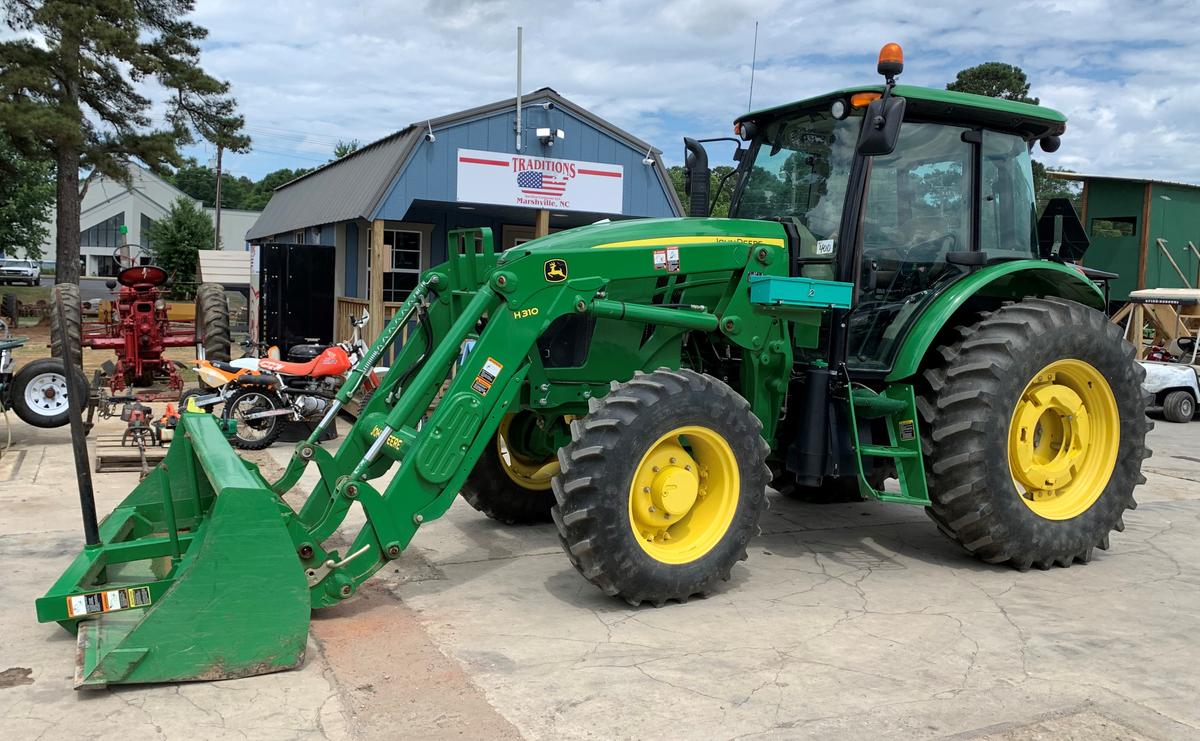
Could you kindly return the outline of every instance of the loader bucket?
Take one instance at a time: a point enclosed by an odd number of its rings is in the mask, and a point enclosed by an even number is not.
[[[207,414],[183,414],[167,456],[99,526],[100,543],[85,548],[37,605],[39,622],[57,622],[78,635],[76,688],[99,687],[109,684],[224,679],[292,669],[304,661],[311,601],[303,569],[284,524],[284,506],[252,465],[241,460],[226,441],[218,420]]]

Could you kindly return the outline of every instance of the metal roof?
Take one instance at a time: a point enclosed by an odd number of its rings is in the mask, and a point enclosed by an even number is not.
[[[413,123],[342,158],[326,164],[296,179],[277,187],[262,215],[245,236],[248,241],[308,227],[359,218],[368,219],[421,140],[428,127],[436,129],[473,120],[515,107],[516,97],[427,120]],[[661,151],[564,98],[551,88],[544,87],[522,97],[523,103],[547,99],[590,124],[641,151],[652,151],[663,187],[681,212],[682,208],[660,157]]]
[[[1080,181],[1091,180],[1107,180],[1138,183],[1147,183],[1195,189],[1200,189],[1200,184],[1149,178],[1092,174],[1048,170],[1047,175],[1052,178],[1064,180]]]

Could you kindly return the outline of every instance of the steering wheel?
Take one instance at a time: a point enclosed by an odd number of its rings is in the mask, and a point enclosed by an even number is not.
[[[132,253],[134,248],[140,249],[139,245],[134,245],[127,243],[115,248],[112,254],[113,259],[119,269],[123,269],[137,266],[137,260]],[[129,254],[123,254],[122,250],[129,249]]]
[[[952,232],[947,232],[934,238],[917,243],[902,249],[902,259],[905,263],[910,262],[909,258],[915,254],[920,255],[926,255],[930,258],[946,252],[954,251],[958,244],[958,236]]]

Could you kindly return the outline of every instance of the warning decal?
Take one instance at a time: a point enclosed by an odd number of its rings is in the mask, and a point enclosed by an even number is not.
[[[489,356],[475,378],[472,383],[472,389],[481,395],[486,395],[504,366],[493,358]]]
[[[910,441],[915,439],[915,427],[914,420],[903,420],[899,422],[899,427],[900,439],[903,441]]]
[[[679,249],[676,245],[663,249],[653,250],[653,264],[655,270],[661,270],[669,272],[679,272]]]
[[[74,595],[66,597],[68,616],[77,617],[93,614],[117,611],[131,608],[146,607],[151,604],[150,591],[148,587],[133,587],[78,595]]]

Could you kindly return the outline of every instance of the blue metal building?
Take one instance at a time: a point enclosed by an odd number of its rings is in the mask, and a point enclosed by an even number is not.
[[[404,300],[421,271],[446,259],[446,231],[463,227],[491,227],[501,250],[544,234],[605,219],[676,216],[684,212],[660,157],[660,151],[566,99],[547,87],[522,97],[519,133],[515,98],[416,123],[278,188],[246,239],[255,245],[270,242],[326,245],[335,251],[335,327],[345,327],[339,317],[356,313],[369,303],[374,317],[387,316],[385,309]]]

